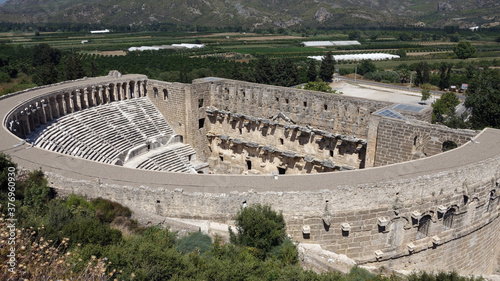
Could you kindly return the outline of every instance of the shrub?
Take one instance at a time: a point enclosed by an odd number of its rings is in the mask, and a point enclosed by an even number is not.
[[[398,72],[394,71],[379,71],[375,72],[370,72],[366,73],[363,77],[366,79],[378,81],[378,82],[399,83],[400,81],[400,76]]]
[[[46,178],[41,170],[36,170],[29,173],[28,179],[25,184],[20,184],[21,188],[24,192],[23,193],[23,204],[25,207],[29,207],[31,214],[45,214],[47,209],[47,205],[50,200],[55,197],[54,191],[49,187]]]
[[[270,205],[263,205],[258,204],[241,209],[236,216],[235,222],[237,233],[234,233],[231,228],[229,228],[230,240],[233,244],[240,246],[247,246],[256,248],[265,253],[269,252],[274,247],[282,244],[286,236],[285,228],[286,226],[285,221],[281,212],[279,213],[271,209]]]
[[[298,250],[296,246],[291,239],[287,238],[286,238],[282,244],[271,249],[270,256],[280,261],[284,265],[293,264],[297,264],[298,262]]]
[[[374,72],[376,71],[376,67],[374,63],[370,60],[363,60],[357,69],[357,73],[363,75],[366,73],[370,72]]]
[[[119,204],[115,202],[101,198],[96,198],[98,199],[91,200],[95,208],[96,216],[100,221],[108,223],[112,222],[115,218],[120,216],[123,217],[130,218],[131,214],[130,209]]]
[[[87,216],[91,217],[95,216],[95,209],[93,205],[83,197],[79,195],[71,194],[68,198],[64,204],[73,214],[83,216]]]
[[[186,253],[192,252],[196,250],[200,253],[203,253],[209,250],[212,243],[211,237],[201,232],[196,232],[182,238],[178,241],[177,248],[178,251],[185,254]]]
[[[4,72],[0,72],[0,83],[4,83],[11,82],[12,80],[10,76],[8,76],[10,75]]]
[[[79,243],[90,243],[100,245],[106,245],[115,244],[121,241],[122,237],[120,230],[111,229],[108,225],[104,225],[94,218],[80,217],[73,221],[63,227],[62,232],[62,236],[70,238],[70,244]]]

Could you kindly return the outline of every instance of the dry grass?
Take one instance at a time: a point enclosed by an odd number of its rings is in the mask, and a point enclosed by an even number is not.
[[[56,245],[52,240],[47,241],[38,234],[40,229],[16,229],[15,245],[9,245],[9,234],[8,224],[3,213],[0,218],[0,280],[22,280],[26,281],[31,280],[43,281],[47,280],[79,280],[88,281],[107,280],[112,278],[115,272],[106,274],[106,270],[109,263],[103,260],[93,257],[84,267],[80,272],[74,272],[75,264],[84,262],[77,258],[79,247],[67,252],[68,239],[66,237],[60,244]],[[15,246],[16,265],[14,273],[9,272],[8,255],[12,246]]]

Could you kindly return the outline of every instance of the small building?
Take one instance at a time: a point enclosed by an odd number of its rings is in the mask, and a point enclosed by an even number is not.
[[[83,40],[82,39],[81,44],[86,44],[90,41],[86,40]]]

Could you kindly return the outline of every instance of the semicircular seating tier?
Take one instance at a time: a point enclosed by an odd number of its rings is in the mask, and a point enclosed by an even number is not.
[[[190,161],[195,158],[196,152],[188,145],[182,144],[174,130],[166,121],[147,97],[141,97],[114,102],[93,107],[60,117],[39,128],[28,136],[28,141],[37,147],[94,161],[136,168],[160,171],[185,172],[190,173],[196,171]]]

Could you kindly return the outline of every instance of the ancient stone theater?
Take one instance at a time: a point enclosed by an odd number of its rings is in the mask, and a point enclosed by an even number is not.
[[[14,93],[0,98],[3,120],[0,149],[21,166],[30,169],[41,168],[47,175],[51,185],[61,191],[77,193],[91,198],[102,197],[124,204],[133,210],[163,217],[228,223],[244,205],[257,203],[268,204],[285,215],[288,233],[296,242],[320,244],[324,249],[347,256],[362,265],[371,265],[404,270],[454,270],[466,274],[492,274],[497,269],[500,249],[499,189],[500,177],[500,131],[493,129],[478,131],[452,129],[429,123],[432,113],[429,107],[398,104],[297,89],[264,85],[218,78],[202,78],[186,84],[152,80],[143,75],[124,75],[112,70],[108,76],[75,80]]]

